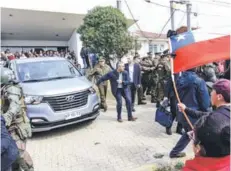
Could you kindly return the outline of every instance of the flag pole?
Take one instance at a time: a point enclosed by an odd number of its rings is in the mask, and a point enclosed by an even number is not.
[[[173,84],[173,86],[176,96],[178,103],[181,103],[181,100],[180,100],[178,92],[176,86],[174,75],[174,59],[171,55],[170,61],[171,59],[171,76]],[[194,128],[186,113],[185,112],[184,110],[183,113],[183,114],[185,118],[192,130],[194,129]]]

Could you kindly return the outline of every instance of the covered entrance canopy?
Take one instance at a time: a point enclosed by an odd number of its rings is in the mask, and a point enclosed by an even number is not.
[[[28,10],[16,9],[6,8],[2,8],[1,11],[2,18],[1,23],[2,27],[1,32],[1,38],[4,46],[4,40],[29,40],[64,41],[68,41],[73,33],[83,22],[84,14],[73,14],[53,12],[38,11]]]
[[[70,13],[52,12],[42,11],[28,10],[8,8],[1,8],[1,38],[4,46],[4,40],[35,40],[64,41],[68,41],[71,37],[74,31],[83,23],[83,19],[85,16],[85,14],[76,14]],[[128,20],[130,27],[134,23],[133,20]]]

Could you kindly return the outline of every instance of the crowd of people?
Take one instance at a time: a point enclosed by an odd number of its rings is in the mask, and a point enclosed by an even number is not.
[[[107,111],[106,96],[108,81],[110,81],[112,94],[115,98],[117,103],[116,107],[117,111],[117,121],[121,123],[123,122],[121,114],[122,108],[122,96],[126,103],[128,121],[136,121],[138,117],[134,117],[136,92],[138,92],[138,104],[146,105],[144,93],[146,90],[146,96],[151,94],[151,102],[157,103],[157,108],[165,104],[170,105],[171,113],[173,116],[172,124],[175,118],[178,122],[177,131],[182,136],[171,151],[169,157],[174,158],[184,157],[187,155],[183,151],[192,139],[194,146],[195,158],[186,162],[183,171],[190,171],[195,170],[199,171],[203,170],[208,171],[212,170],[217,171],[228,171],[230,168],[229,164],[230,160],[230,78],[228,75],[230,64],[226,65],[230,60],[223,62],[223,70],[219,70],[219,64],[215,63],[205,65],[198,68],[191,69],[175,75],[176,81],[176,86],[182,103],[177,104],[176,94],[173,89],[173,83],[171,79],[170,66],[170,56],[167,52],[160,56],[156,55],[153,59],[151,52],[148,56],[141,59],[138,54],[133,58],[128,58],[128,63],[119,62],[116,69],[112,70],[109,66],[105,64],[105,59],[100,58],[98,63],[88,76],[96,76],[101,100],[102,104],[101,108]],[[166,134],[172,135],[171,127],[166,127]],[[190,124],[186,119],[183,113],[185,111]]]
[[[118,62],[115,69],[106,64],[105,58],[101,57],[97,59],[95,55],[90,55],[87,50],[83,48],[81,52],[85,68],[91,68],[86,76],[91,80],[94,77],[99,90],[101,102],[101,108],[106,112],[108,108],[106,99],[108,88],[108,80],[110,81],[111,91],[116,100],[117,122],[123,123],[122,112],[122,98],[124,98],[126,105],[128,121],[135,122],[138,118],[134,116],[137,96],[137,105],[146,105],[147,96],[150,96],[151,103],[156,103],[157,108],[170,106],[170,110],[172,117],[172,124],[166,128],[166,133],[169,135],[173,134],[171,128],[175,119],[177,122],[177,131],[181,136],[179,140],[170,152],[169,157],[174,158],[185,157],[186,155],[183,151],[192,140],[193,142],[193,150],[196,156],[191,160],[186,161],[183,171],[226,171],[230,170],[230,60],[211,63],[195,68],[187,70],[181,73],[175,74],[176,87],[178,92],[181,103],[178,103],[171,76],[171,69],[170,60],[171,56],[167,50],[160,54],[155,54],[155,57],[150,51],[145,57],[141,57],[137,52],[134,57],[128,57],[125,65],[122,61]],[[74,53],[66,52],[49,51],[36,53],[31,51],[12,54],[8,49],[1,53],[1,57],[10,60],[17,58],[50,57],[60,56],[72,60],[76,59]],[[22,156],[26,153],[25,149],[19,149],[19,153],[17,150],[7,151],[11,153],[10,160],[6,160],[5,171],[16,160],[16,167],[25,166],[26,170],[33,170],[33,163],[24,160]],[[7,133],[6,128],[2,125],[1,139],[2,143],[2,160],[6,155],[6,149],[10,146],[16,150],[14,143]],[[1,119],[2,124],[11,127],[12,122],[9,111],[3,111],[3,116]],[[1,81],[2,90],[11,93],[9,87],[5,87]],[[18,111],[22,118],[24,110],[22,106]],[[21,137],[12,138],[17,142],[21,140]],[[1,78],[11,78],[1,74]],[[24,138],[26,139],[32,135],[26,134]],[[18,89],[17,85],[13,85],[13,89]],[[22,94],[19,93],[17,98],[19,100]],[[94,59],[92,64],[90,59]]]
[[[68,58],[66,59],[70,60],[74,62],[78,62],[76,60],[76,56],[73,50],[71,53],[70,51],[65,51],[49,50],[43,51],[45,50],[41,50],[38,52],[32,50],[26,51],[22,51],[18,52],[18,51],[14,53],[11,52],[10,49],[6,49],[6,50],[1,52],[1,59],[4,60],[21,59],[29,58],[44,57],[59,57]]]

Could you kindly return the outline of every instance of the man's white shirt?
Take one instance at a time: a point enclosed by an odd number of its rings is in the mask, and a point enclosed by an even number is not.
[[[133,64],[129,64],[129,72],[130,82],[133,82],[133,78],[134,68],[134,64],[132,63]]]

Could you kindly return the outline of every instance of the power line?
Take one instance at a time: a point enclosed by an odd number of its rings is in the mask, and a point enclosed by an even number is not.
[[[164,5],[154,2],[153,2],[149,0],[144,0],[148,3],[155,4],[155,5],[167,8],[171,8],[168,6]]]
[[[174,10],[171,14],[171,15],[166,22],[162,28],[160,32],[156,37],[155,37],[151,39],[156,39],[160,37],[161,37],[161,36],[163,33],[163,31],[171,19],[171,18],[174,14],[176,10],[175,8]],[[127,7],[134,21],[135,21],[134,15],[133,14],[131,10],[127,1],[128,0],[124,0]],[[138,28],[141,32],[141,33],[145,38],[149,40],[150,39],[146,37],[146,36],[141,29],[137,22],[136,23],[136,24]]]
[[[225,4],[222,4],[215,1],[213,2],[203,1],[197,0],[195,0],[193,1],[206,4],[218,6],[225,7],[229,8],[230,6],[230,5],[228,2],[229,5]]]
[[[230,6],[231,3],[224,1],[213,0],[213,2],[216,2],[225,4],[229,4]]]
[[[191,12],[191,14],[203,15],[213,17],[220,17],[231,18],[230,16],[224,16],[216,14],[211,14],[203,13]],[[158,6],[159,6],[167,8],[171,8],[170,7],[165,5],[150,1],[151,0],[146,0],[144,1]],[[177,9],[175,10],[185,13],[187,13],[185,10]]]
[[[165,24],[162,28],[158,36],[157,36],[153,39],[156,39],[160,37],[162,36],[160,35],[162,35],[165,28],[171,19],[174,14],[176,10],[174,8],[174,10],[171,14],[169,18]]]
[[[184,19],[186,15],[186,13],[184,13],[182,18],[178,24],[178,28],[179,27],[181,26]]]
[[[139,25],[135,19],[135,18],[128,4],[127,0],[124,0],[125,3],[128,9],[131,16],[132,16],[133,20],[137,26],[143,36],[144,37],[148,40],[150,39],[147,37],[146,36],[143,32]]]

